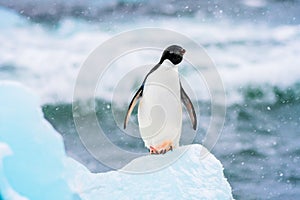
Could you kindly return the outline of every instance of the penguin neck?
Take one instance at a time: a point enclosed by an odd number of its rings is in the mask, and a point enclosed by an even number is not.
[[[178,65],[174,65],[171,61],[167,60],[163,60],[165,61],[161,64],[160,68],[167,70],[173,70],[178,71]]]
[[[144,85],[149,75],[156,71],[165,70],[165,71],[168,70],[173,70],[177,72],[178,74],[178,65],[174,65],[171,61],[167,60],[162,60],[152,68],[148,73],[144,79],[143,83],[141,84]]]

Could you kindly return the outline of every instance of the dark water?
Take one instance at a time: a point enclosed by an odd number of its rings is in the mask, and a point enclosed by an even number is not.
[[[299,128],[300,118],[298,113],[300,112],[299,89],[299,85],[295,85],[297,93],[291,88],[283,91],[276,88],[273,89],[276,96],[276,101],[272,104],[264,102],[257,102],[263,97],[263,93],[258,89],[251,89],[247,91],[245,104],[239,105],[230,106],[228,113],[231,117],[227,120],[222,137],[213,151],[222,162],[225,168],[225,173],[233,187],[233,193],[237,199],[297,199],[299,195],[299,185],[300,171],[299,164],[300,160],[299,149]]]
[[[299,24],[299,11],[300,7],[299,0],[240,0],[232,2],[231,0],[209,0],[205,1],[185,0],[178,1],[170,0],[166,0],[162,2],[158,0],[147,1],[141,0],[124,0],[102,1],[97,1],[89,0],[85,1],[77,0],[66,1],[52,0],[16,0],[14,1],[4,1],[0,2],[2,6],[13,9],[25,16],[36,22],[41,22],[50,24],[54,24],[66,17],[74,17],[83,19],[92,22],[96,22],[120,20],[133,20],[138,17],[142,16],[150,19],[160,17],[191,17],[200,16],[208,20],[215,19],[220,19],[225,16],[226,17],[255,22],[263,21],[269,23],[277,23]]]
[[[300,182],[300,162],[299,129],[300,117],[298,113],[300,112],[300,88],[298,83],[292,88],[282,90],[276,87],[270,87],[276,98],[274,102],[264,102],[265,95],[263,91],[260,87],[249,87],[242,90],[244,100],[242,104],[235,104],[228,107],[225,125],[220,138],[211,152],[223,163],[225,175],[233,188],[233,194],[236,199],[296,199],[300,194],[299,186]],[[71,104],[51,104],[43,106],[45,117],[63,136],[68,154],[88,166],[92,172],[101,172],[109,170],[90,155],[86,150],[80,141],[75,128],[72,116],[72,109]],[[112,118],[110,110],[106,107],[111,103],[106,101],[97,100],[97,115],[100,122],[106,128],[105,132],[110,139],[117,145],[127,150],[147,152],[143,146],[143,142],[139,139],[122,136],[122,132],[117,128]],[[200,127],[195,138],[194,143],[200,143],[204,136],[203,130]],[[205,111],[206,106],[201,106],[200,110],[204,110],[203,115],[209,115],[209,110]],[[183,130],[189,126],[189,122],[185,120]],[[99,146],[99,150],[109,151],[109,149],[104,149]],[[206,104],[199,102],[200,106]],[[183,138],[188,136],[182,134]]]

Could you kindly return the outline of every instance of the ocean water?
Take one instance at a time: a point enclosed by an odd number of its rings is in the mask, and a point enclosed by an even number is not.
[[[42,99],[41,105],[46,119],[63,135],[68,154],[83,163],[93,172],[99,172],[111,170],[93,158],[80,141],[72,116],[72,100],[76,80],[80,67],[91,51],[103,42],[121,32],[139,28],[150,27],[167,28],[184,34],[203,46],[213,60],[222,79],[226,94],[226,118],[222,133],[212,152],[224,165],[225,175],[232,187],[234,199],[296,199],[300,194],[300,135],[299,127],[300,119],[300,63],[299,59],[300,51],[300,2],[296,0],[292,1],[258,0],[251,1],[241,0],[234,3],[230,1],[203,1],[199,3],[193,0],[176,2],[172,1],[109,1],[85,1],[74,0],[65,2],[57,0],[38,1],[24,0],[0,2],[0,80],[15,80],[33,89]],[[125,71],[142,64],[155,62],[157,54],[149,56],[134,56],[123,60],[123,68],[116,66],[101,90],[96,97],[96,114],[110,141],[128,151],[147,153],[141,140],[123,134],[114,121],[111,110],[114,103],[110,101],[114,85]],[[194,78],[192,72],[184,68],[180,71],[195,90],[199,97],[196,102],[200,108],[199,127],[193,143],[202,143],[211,114],[209,96]],[[122,105],[115,110],[121,117],[132,94],[123,91],[124,98],[117,103]],[[192,133],[188,119],[184,118],[183,128],[188,133]],[[105,151],[109,154],[111,150],[99,146],[99,151]],[[182,143],[186,142],[187,134],[182,137]],[[112,155],[112,162],[119,162]],[[136,77],[138,84],[142,78]]]

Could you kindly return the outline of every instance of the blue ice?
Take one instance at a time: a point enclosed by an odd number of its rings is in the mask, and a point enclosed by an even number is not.
[[[231,187],[224,176],[222,164],[202,146],[197,144],[181,147],[164,155],[144,156],[134,160],[120,170],[95,174],[88,171],[86,167],[66,155],[62,138],[44,118],[40,106],[38,97],[31,91],[16,83],[2,82],[0,86],[0,192],[0,199],[9,200],[75,200],[80,199],[87,200],[110,199],[185,199],[232,199]]]

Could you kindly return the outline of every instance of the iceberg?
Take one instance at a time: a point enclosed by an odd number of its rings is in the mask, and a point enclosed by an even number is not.
[[[2,146],[6,144],[6,153],[1,161],[2,167],[3,178],[4,184],[1,179],[0,185],[7,185],[14,191],[21,196],[31,200],[39,199],[48,200],[58,199],[67,200],[76,199],[77,194],[72,191],[68,185],[64,177],[64,173],[67,169],[64,163],[66,156],[61,136],[44,120],[42,111],[39,105],[39,100],[34,93],[27,89],[16,83],[5,82],[0,84],[0,141]],[[0,194],[4,200],[8,200],[13,199],[8,194],[7,190],[1,188]]]
[[[224,177],[221,163],[211,154],[207,154],[207,150],[200,145],[192,145],[183,147],[177,149],[164,155],[155,156],[151,155],[138,158],[134,160],[120,170],[106,173],[92,174],[82,168],[80,175],[78,172],[75,177],[70,174],[68,179],[75,189],[80,195],[82,199],[88,200],[100,198],[105,199],[150,199],[148,200],[158,199],[232,199],[231,188],[227,181]],[[182,156],[172,164],[169,164],[168,161],[182,152]],[[160,163],[166,161],[167,164],[160,168],[156,168]],[[146,172],[154,168],[159,170]]]
[[[134,159],[120,170],[96,174],[92,173],[84,166],[75,160],[67,156],[64,150],[62,138],[44,118],[39,104],[39,100],[34,93],[18,84],[9,82],[2,82],[0,88],[0,200],[46,200],[51,199],[68,200],[125,199],[232,199],[231,187],[224,176],[222,164],[202,146],[198,144],[183,146],[163,155],[148,155]],[[174,156],[179,158],[174,160]]]

